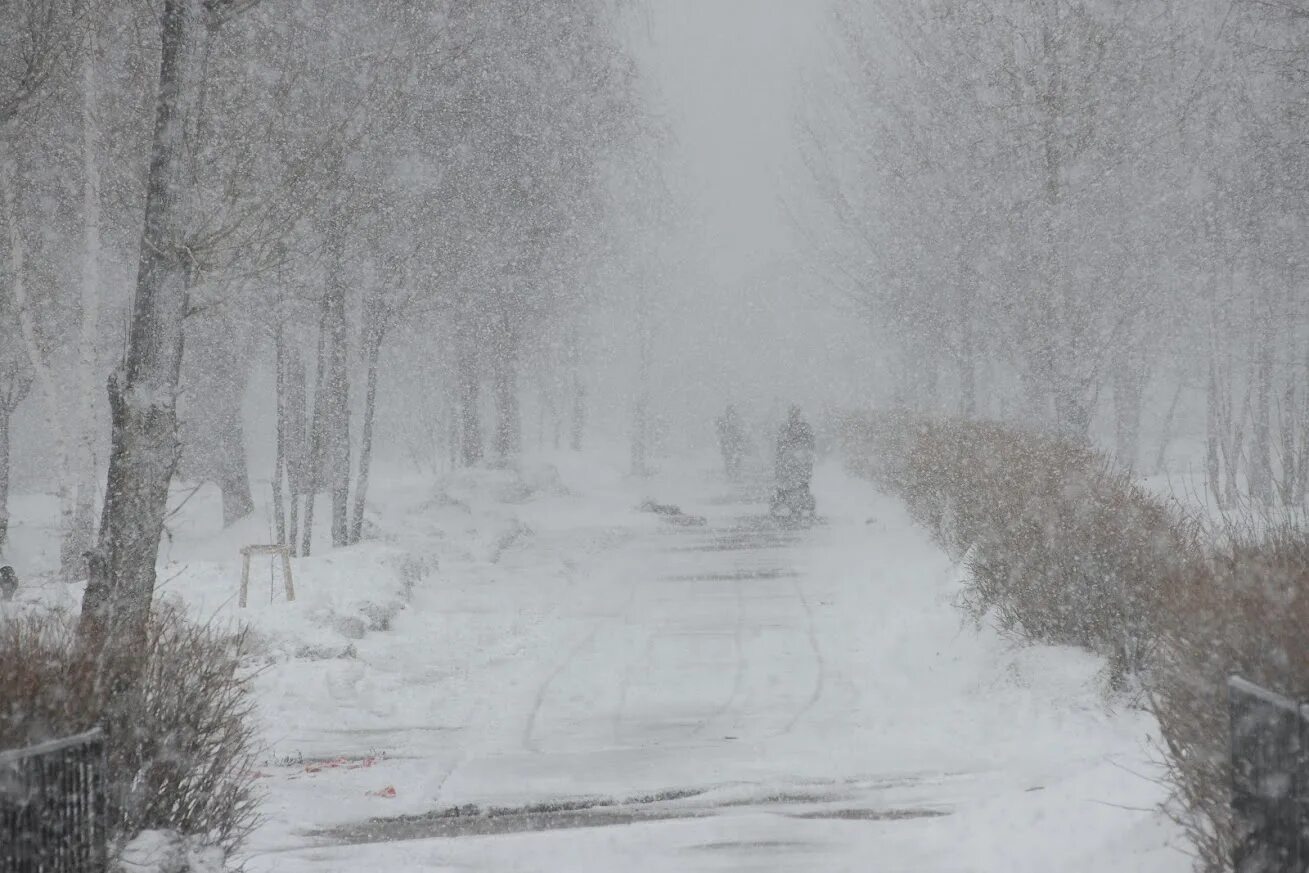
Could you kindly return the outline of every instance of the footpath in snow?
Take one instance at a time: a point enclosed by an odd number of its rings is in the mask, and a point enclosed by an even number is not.
[[[1189,868],[1174,831],[1158,813],[1149,716],[1103,699],[1101,662],[1071,649],[1019,646],[964,623],[952,604],[959,572],[896,502],[831,464],[820,469],[815,488],[822,524],[789,530],[766,519],[762,486],[729,488],[706,464],[644,482],[627,479],[595,460],[558,459],[527,474],[467,472],[437,486],[398,479],[376,485],[375,542],[296,561],[299,601],[268,604],[265,587],[241,616],[251,621],[266,665],[256,680],[269,755],[261,773],[266,818],[248,846],[250,873],[375,870],[600,871],[788,870],[803,871],[1182,871]],[[174,576],[164,590],[210,619],[234,618],[235,542],[201,544],[175,543]],[[680,524],[636,508],[644,497],[675,504],[704,524]]]

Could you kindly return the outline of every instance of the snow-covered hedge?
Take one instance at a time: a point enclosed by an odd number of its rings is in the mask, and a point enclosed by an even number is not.
[[[967,563],[971,572],[962,603],[974,616],[991,615],[1005,628],[1027,639],[1084,646],[1105,655],[1117,681],[1133,673],[1142,683],[1161,728],[1175,815],[1193,837],[1199,870],[1230,870],[1234,837],[1231,819],[1226,678],[1235,672],[1294,698],[1309,698],[1309,530],[1302,515],[1215,524],[1190,517],[1142,489],[1092,449],[994,423],[931,420],[893,415],[848,417],[835,424],[852,467],[900,495],[946,549]]]

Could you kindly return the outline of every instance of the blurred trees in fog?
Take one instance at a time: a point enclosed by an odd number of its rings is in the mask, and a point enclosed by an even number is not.
[[[647,125],[625,36],[629,6],[608,0],[312,2],[308,0],[0,0],[0,502],[7,498],[9,418],[20,403],[39,403],[52,468],[43,477],[63,507],[65,578],[81,578],[91,550],[94,602],[148,598],[171,479],[215,482],[222,490],[225,525],[272,500],[275,536],[307,553],[312,546],[314,495],[330,494],[332,540],[342,546],[362,535],[379,387],[388,377],[388,343],[400,338],[417,345],[439,379],[420,383],[423,407],[441,411],[426,439],[460,463],[513,460],[522,443],[521,397],[532,390],[576,446],[582,441],[586,391],[577,365],[587,338],[586,317],[615,204],[612,178],[636,155]],[[253,374],[274,372],[277,430],[275,470],[251,470],[244,411]],[[96,505],[107,496],[95,549]]]
[[[1016,420],[1078,440],[1087,439],[1099,415],[1123,466],[1142,466],[1141,412],[1147,396],[1160,408],[1160,439],[1167,439],[1181,394],[1205,398],[1211,489],[1223,500],[1244,491],[1260,500],[1303,501],[1309,433],[1309,323],[1306,250],[1309,7],[1305,3],[1025,0],[931,0],[910,4],[878,0],[836,0],[827,24],[832,60],[812,81],[800,119],[813,208],[802,212],[816,265],[827,271],[833,287],[871,321],[895,363],[898,403],[930,411]]]

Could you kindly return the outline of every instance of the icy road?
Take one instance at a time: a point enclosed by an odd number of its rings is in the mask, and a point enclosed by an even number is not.
[[[961,573],[892,500],[833,466],[821,468],[815,488],[823,523],[804,529],[785,529],[765,518],[761,485],[732,487],[696,466],[640,484],[577,463],[556,479],[470,473],[441,489],[393,482],[380,499],[377,526],[389,546],[419,557],[423,568],[395,619],[346,647],[273,663],[258,680],[271,754],[260,776],[268,792],[267,818],[251,842],[250,871],[764,871],[1183,871],[1189,866],[1157,804],[1152,721],[1124,700],[1105,701],[1099,660],[1067,648],[1021,647],[965,622],[952,603]],[[301,587],[368,589],[368,575],[341,557],[308,565]],[[678,505],[686,518],[639,512],[643,496]]]

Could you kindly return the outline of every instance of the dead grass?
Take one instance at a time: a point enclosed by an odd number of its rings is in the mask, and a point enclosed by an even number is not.
[[[173,609],[162,607],[152,616],[146,646],[131,655],[126,668],[144,677],[138,699],[131,708],[109,707],[108,691],[97,684],[97,672],[78,649],[73,618],[55,611],[16,617],[0,622],[0,748],[15,748],[103,726],[108,737],[113,831],[124,839],[148,829],[168,829],[200,837],[230,854],[254,826],[257,801],[253,784],[255,743],[248,673],[242,665],[246,642],[243,634],[230,635],[189,623]]]

